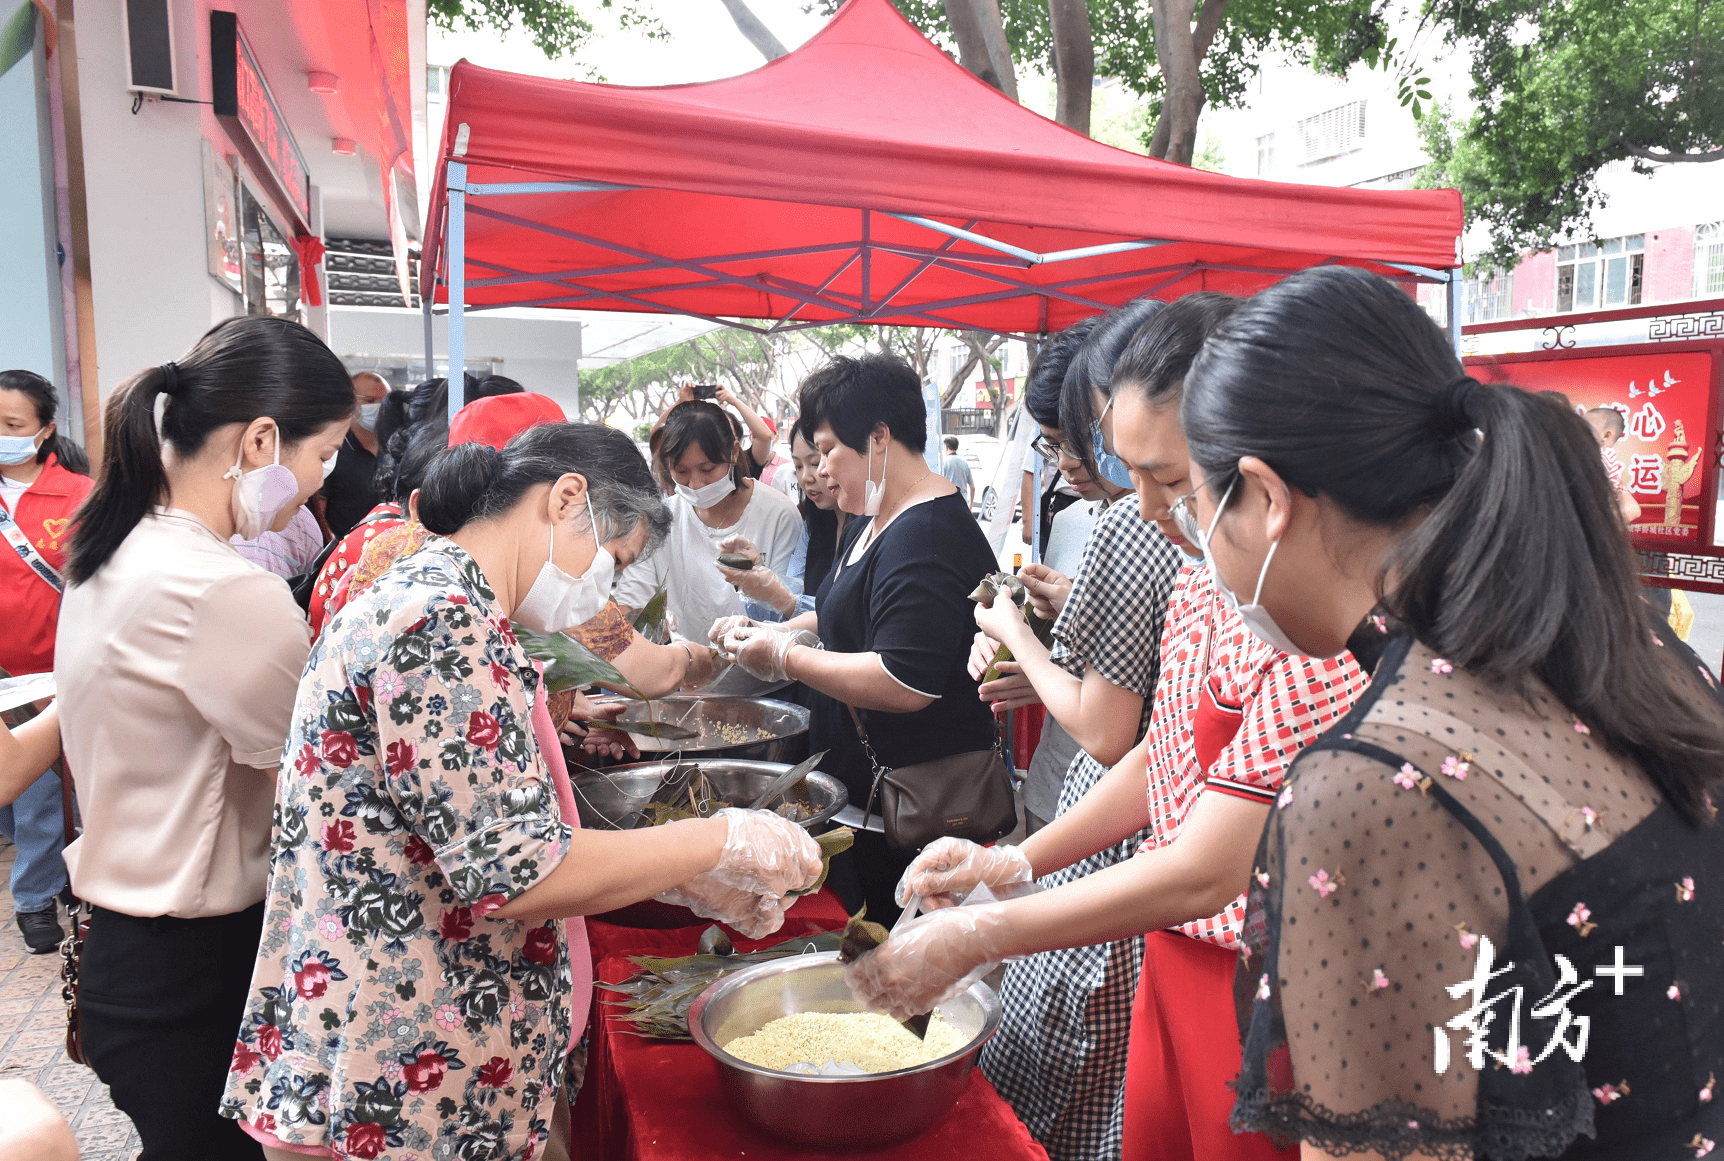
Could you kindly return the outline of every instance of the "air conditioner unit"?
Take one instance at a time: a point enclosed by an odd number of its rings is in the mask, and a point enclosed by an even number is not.
[[[122,0],[122,27],[125,41],[128,91],[177,96],[177,75],[172,16],[172,0]]]

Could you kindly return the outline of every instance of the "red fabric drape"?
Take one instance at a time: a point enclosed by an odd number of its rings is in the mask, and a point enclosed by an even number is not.
[[[606,1002],[619,997],[602,989],[595,992],[586,1078],[573,1111],[571,1153],[576,1161],[698,1161],[746,1156],[751,1161],[801,1161],[829,1157],[851,1161],[926,1161],[930,1158],[985,1157],[992,1161],[1047,1161],[1047,1156],[977,1069],[968,1088],[947,1116],[925,1135],[886,1150],[826,1154],[783,1143],[760,1132],[722,1101],[715,1064],[698,1045],[644,1039],[631,1033]],[[656,930],[631,929],[588,921],[598,979],[619,982],[635,970],[626,957],[631,954],[692,955],[703,927]],[[841,928],[847,918],[843,906],[828,889],[792,907],[783,930],[763,941],[735,940],[739,951],[753,950],[791,935]]]

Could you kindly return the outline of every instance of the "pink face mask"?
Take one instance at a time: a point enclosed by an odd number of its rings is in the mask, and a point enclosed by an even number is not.
[[[292,470],[280,464],[280,437],[278,427],[275,431],[274,463],[248,472],[242,472],[243,450],[235,465],[222,477],[235,479],[231,501],[237,536],[245,540],[254,540],[272,526],[280,512],[287,507],[299,492],[299,483]]]

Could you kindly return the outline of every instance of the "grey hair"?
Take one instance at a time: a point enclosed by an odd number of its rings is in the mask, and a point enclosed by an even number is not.
[[[585,477],[600,543],[624,537],[643,525],[647,530],[646,554],[664,542],[672,518],[646,461],[625,433],[598,424],[564,423],[538,425],[516,436],[501,451],[479,443],[463,443],[439,455],[427,470],[419,501],[420,521],[432,532],[447,535],[474,521],[498,517],[514,506],[529,487],[572,473]]]

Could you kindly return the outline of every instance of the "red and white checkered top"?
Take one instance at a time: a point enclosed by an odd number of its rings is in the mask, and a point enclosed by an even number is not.
[[[1300,751],[1345,714],[1368,684],[1368,676],[1348,653],[1332,660],[1285,655],[1254,636],[1217,590],[1206,565],[1184,565],[1169,602],[1161,644],[1160,673],[1148,735],[1147,782],[1151,838],[1143,850],[1172,844],[1202,792],[1224,793],[1272,804],[1279,792],[1285,771]],[[1243,711],[1238,730],[1207,773],[1199,767],[1194,746],[1193,726],[1205,675],[1218,706]],[[1182,924],[1176,931],[1237,951],[1244,917],[1244,893],[1215,916]]]

